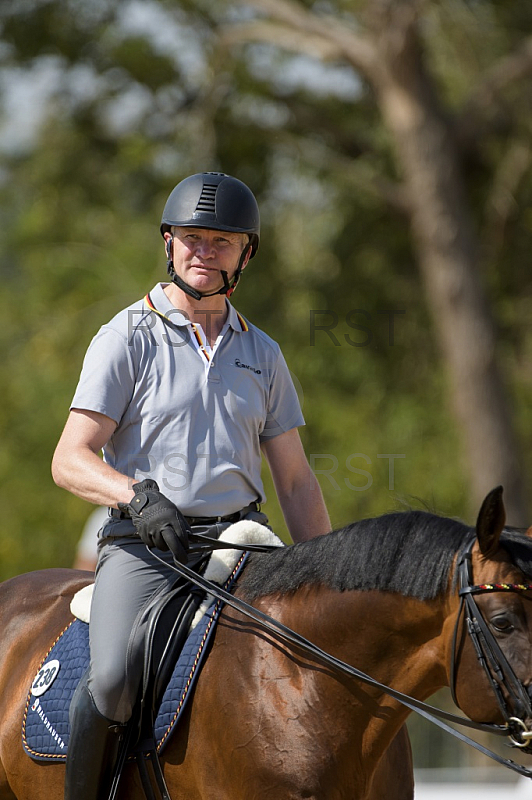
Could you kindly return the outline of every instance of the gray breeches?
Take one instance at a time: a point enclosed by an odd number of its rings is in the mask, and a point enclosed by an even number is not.
[[[173,561],[171,553],[155,550],[164,563],[159,562],[138,537],[132,535],[135,530],[130,520],[109,520],[100,533],[98,562],[91,610],[89,631],[90,647],[90,664],[88,684],[98,711],[108,719],[125,724],[131,717],[143,675],[145,638],[152,601],[156,595],[167,592],[177,575],[171,568]],[[217,538],[229,523],[221,523],[215,529],[197,528],[192,529]],[[251,512],[243,517],[267,524],[267,517],[259,512]],[[198,559],[188,563],[193,568]]]
[[[91,660],[88,684],[99,712],[109,719],[125,723],[131,716],[142,677],[145,633],[148,620],[146,610],[150,605],[150,600],[159,592],[165,592],[176,575],[169,566],[172,562],[171,554],[155,551],[167,564],[161,564],[137,537],[104,538],[99,545],[99,553],[89,630]]]

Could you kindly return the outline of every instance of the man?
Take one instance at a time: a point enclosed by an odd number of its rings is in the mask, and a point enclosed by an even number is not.
[[[319,486],[308,464],[296,429],[304,422],[288,369],[277,344],[238,314],[228,300],[259,244],[260,224],[257,203],[247,185],[222,173],[199,173],[179,182],[167,200],[161,224],[171,282],[157,285],[145,298],[122,312],[101,329],[89,347],[67,422],[53,458],[52,472],[56,484],[91,502],[110,507],[110,518],[100,533],[99,553],[90,627],[91,666],[73,699],[65,787],[66,800],[95,800],[105,796],[117,755],[119,730],[130,718],[142,675],[142,644],[146,605],[154,593],[163,592],[174,575],[165,539],[169,532],[179,541],[185,562],[189,526],[225,524],[240,518],[256,518],[264,495],[261,479],[261,451],[266,457],[290,534],[296,542],[330,531],[330,524]],[[155,548],[168,565],[167,570],[148,548]]]

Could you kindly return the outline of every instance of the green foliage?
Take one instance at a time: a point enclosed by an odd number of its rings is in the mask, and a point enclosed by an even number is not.
[[[0,385],[0,481],[3,513],[0,528],[0,580],[30,569],[69,565],[90,506],[53,485],[49,464],[68,411],[86,347],[99,326],[164,277],[165,259],[158,228],[165,198],[177,181],[196,170],[223,170],[247,182],[258,196],[263,220],[260,252],[247,268],[234,299],[239,310],[280,342],[300,393],[307,424],[301,437],[323,490],[335,528],[354,519],[416,504],[466,519],[469,497],[462,450],[449,404],[445,369],[437,350],[402,200],[400,178],[391,141],[375,98],[363,80],[347,64],[315,61],[263,43],[224,47],[218,35],[255,16],[254,8],[225,0],[139,0],[134,4],[111,0],[7,0],[0,5],[1,122],[8,122],[12,99],[51,65],[56,71],[42,97],[27,104],[20,143],[6,147],[0,171]],[[531,87],[525,76],[495,89],[475,107],[475,91],[494,67],[516,50],[532,28],[531,3],[440,0],[422,4],[421,28],[426,59],[461,148],[463,177],[482,246],[482,259],[528,474],[532,474],[532,281],[529,265],[532,235]],[[417,766],[464,762],[467,753],[411,721]],[[362,37],[371,2],[343,0],[305,3],[305,8],[356,23]],[[267,469],[263,470],[272,526],[286,537],[284,524]],[[36,127],[29,147],[23,134]],[[422,752],[425,740],[433,748],[429,756]]]
[[[301,434],[327,500],[334,526],[403,505],[422,504],[452,515],[466,516],[468,491],[461,460],[462,450],[448,404],[446,377],[435,344],[406,220],[396,196],[400,189],[393,150],[373,96],[361,79],[342,64],[313,65],[315,78],[308,78],[311,62],[263,44],[223,48],[216,37],[218,25],[231,27],[254,13],[243,5],[190,2],[95,3],[83,10],[64,0],[46,3],[6,3],[0,14],[4,44],[3,69],[41,64],[44,56],[55,59],[63,77],[47,99],[43,123],[30,150],[13,148],[5,155],[0,190],[0,274],[2,278],[1,380],[3,384],[1,478],[9,502],[0,531],[0,578],[42,566],[68,565],[89,507],[53,486],[48,466],[65,418],[87,344],[100,325],[164,277],[164,255],[157,227],[167,193],[179,179],[196,170],[222,169],[245,180],[257,193],[263,214],[263,241],[234,298],[237,308],[281,343],[300,390],[307,425]],[[515,189],[515,202],[495,243],[485,198],[512,136],[529,141],[527,115],[512,108],[505,111],[502,127],[492,126],[481,139],[465,141],[464,173],[479,228],[486,231],[486,269],[516,407],[516,419],[525,442],[532,435],[529,301],[532,286],[527,268],[532,222],[528,209],[532,185],[527,167]],[[516,43],[515,24],[527,19],[526,4],[513,4],[515,15],[496,4],[449,2],[427,4],[423,27],[428,62],[441,88],[443,101],[456,116],[491,63]],[[271,519],[281,531],[284,525],[266,474]],[[318,4],[317,11],[344,13],[342,4]],[[80,69],[91,88],[80,92]],[[521,83],[513,90],[521,99],[528,94]]]

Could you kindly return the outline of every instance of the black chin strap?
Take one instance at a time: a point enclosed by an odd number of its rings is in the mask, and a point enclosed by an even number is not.
[[[244,248],[240,257],[238,266],[236,270],[231,283],[229,283],[227,271],[221,269],[221,274],[224,285],[220,289],[210,293],[202,294],[189,285],[179,276],[175,272],[171,255],[171,249],[167,247],[167,271],[173,283],[189,296],[196,300],[200,300],[204,298],[219,295],[224,295],[229,298],[235,290],[241,275],[245,258],[251,246],[251,243]]]

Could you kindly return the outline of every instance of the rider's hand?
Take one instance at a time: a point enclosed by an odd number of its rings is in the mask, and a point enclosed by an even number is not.
[[[171,549],[177,560],[182,563],[186,563],[187,557],[189,527],[184,517],[172,501],[160,493],[158,485],[154,480],[147,479],[132,486],[135,494],[129,504],[121,503],[117,504],[120,510],[129,512],[132,521],[142,541],[150,548],[155,547],[164,551]],[[171,541],[171,548],[166,542]]]

